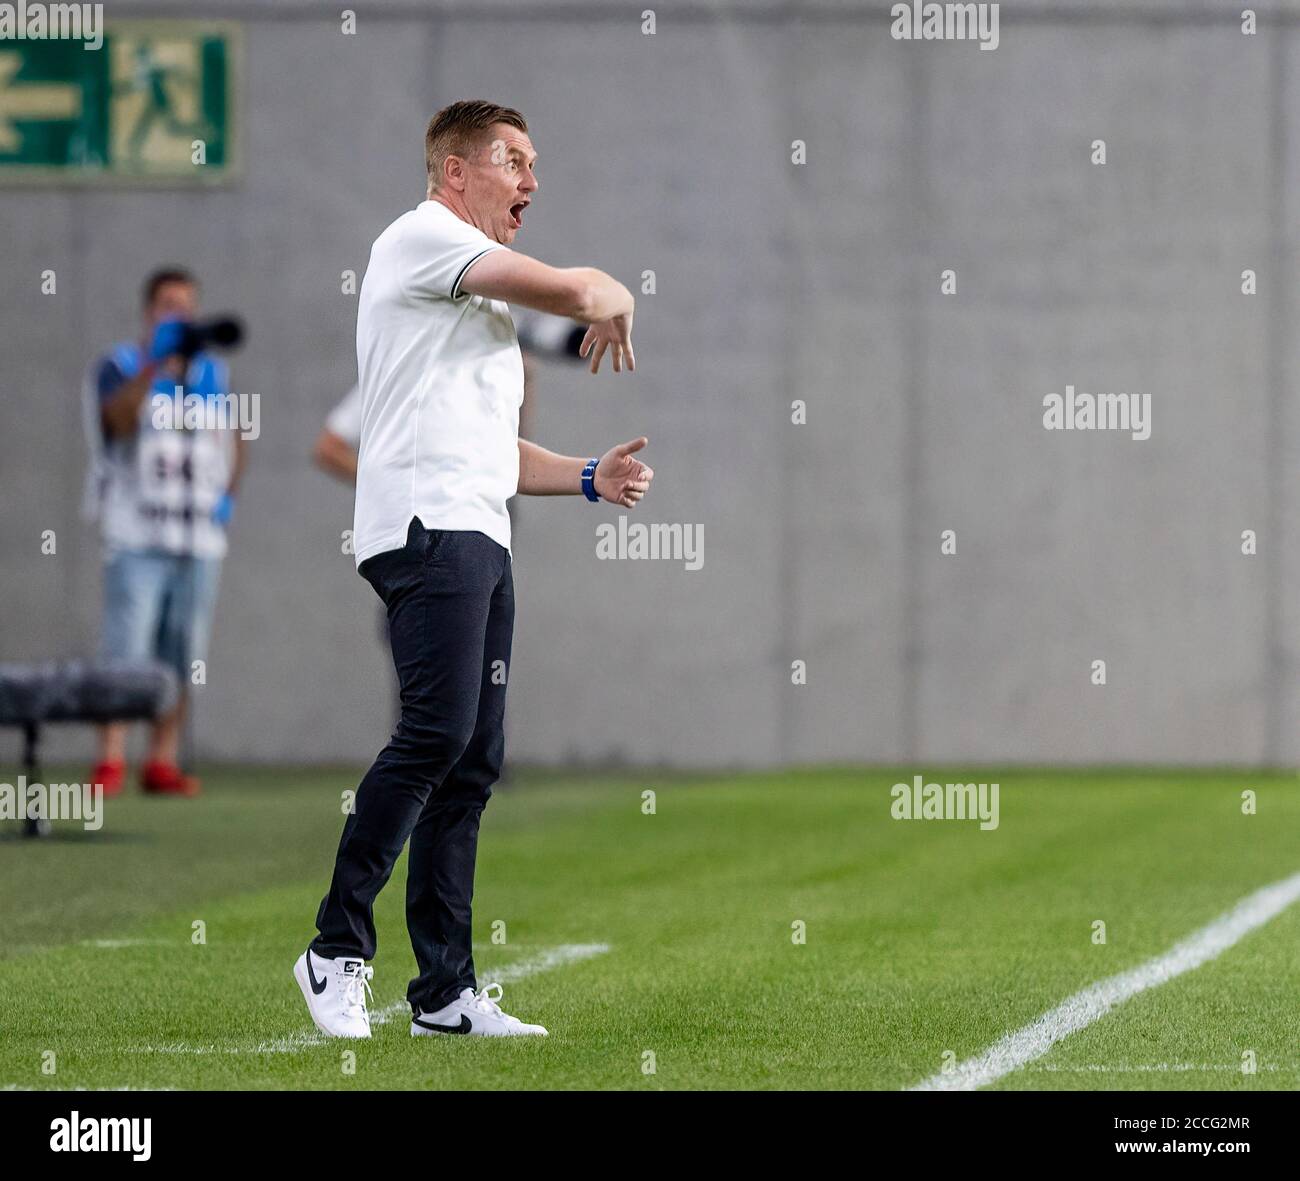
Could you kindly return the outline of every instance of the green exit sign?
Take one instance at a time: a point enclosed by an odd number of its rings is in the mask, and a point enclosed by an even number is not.
[[[76,39],[40,40],[0,38],[0,183],[124,181],[211,184],[230,180],[237,169],[238,138],[234,107],[241,44],[238,26],[225,22],[158,21],[107,21],[100,48]]]

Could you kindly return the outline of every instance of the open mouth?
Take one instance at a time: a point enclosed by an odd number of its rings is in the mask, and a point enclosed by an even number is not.
[[[512,222],[515,229],[521,228],[523,212],[529,202],[521,202],[512,206],[509,211]]]

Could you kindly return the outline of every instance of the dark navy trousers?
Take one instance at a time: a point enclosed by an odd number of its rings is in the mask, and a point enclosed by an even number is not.
[[[427,530],[413,518],[404,548],[369,557],[359,569],[385,603],[393,658],[400,687],[400,720],[391,738],[360,783],[353,812],[344,825],[329,892],[320,905],[312,951],[321,957],[358,956],[370,960],[377,949],[372,906],[409,838],[406,918],[419,973],[406,994],[413,1007],[433,1011],[476,985],[471,946],[471,906],[480,815],[501,772],[504,749],[503,717],[514,617],[512,567],[508,551],[480,532]]]

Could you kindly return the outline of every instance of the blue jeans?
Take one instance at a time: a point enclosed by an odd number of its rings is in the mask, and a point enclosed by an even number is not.
[[[413,1009],[436,1010],[476,983],[471,948],[471,904],[480,816],[501,770],[504,751],[504,709],[515,605],[509,552],[483,534],[470,531],[429,531],[413,518],[404,548],[372,556],[359,569],[386,604],[391,648],[400,686],[401,715],[396,730],[361,782],[340,840],[330,889],[320,906],[312,952],[322,957],[357,956],[370,960],[377,949],[372,906],[409,837],[406,919],[418,970],[406,994]]]
[[[154,550],[109,550],[103,569],[103,615],[100,654],[104,660],[158,660],[174,668],[182,686],[190,684],[192,661],[206,659],[222,561],[216,558],[200,558]]]

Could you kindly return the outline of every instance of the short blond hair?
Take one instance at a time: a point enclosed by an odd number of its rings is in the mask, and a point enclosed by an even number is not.
[[[515,109],[482,100],[468,100],[454,103],[437,112],[429,122],[425,137],[426,167],[430,186],[435,189],[441,186],[443,169],[446,159],[452,155],[471,158],[481,145],[483,134],[497,123],[505,123],[526,133],[528,129],[524,116]]]

